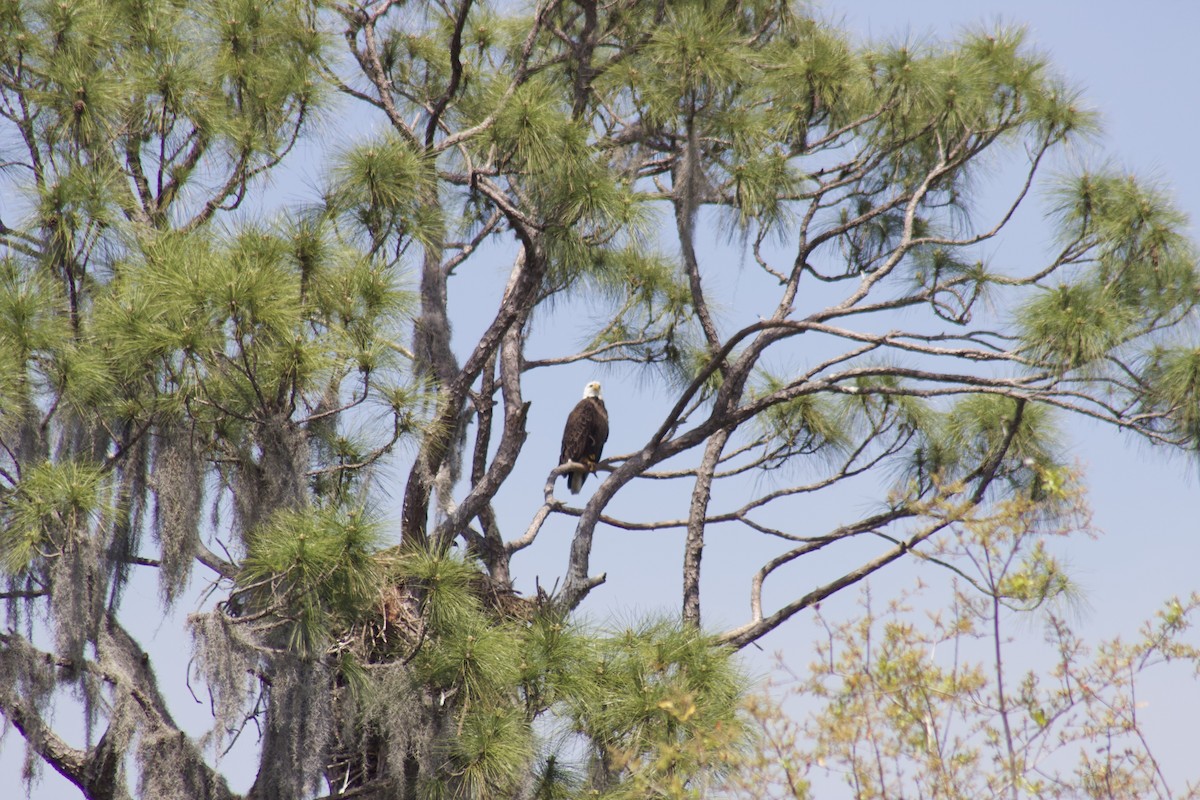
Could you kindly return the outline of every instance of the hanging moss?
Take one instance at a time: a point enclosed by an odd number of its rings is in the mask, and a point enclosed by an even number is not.
[[[166,605],[170,608],[187,587],[199,542],[205,480],[202,456],[193,434],[178,424],[163,426],[156,435],[152,484],[155,496],[154,528],[160,552],[159,589]]]
[[[212,701],[213,726],[204,743],[219,752],[223,749],[229,736],[240,728],[250,700],[257,686],[256,674],[260,671],[262,656],[251,632],[238,625],[220,609],[206,613],[189,615],[188,622],[194,653],[191,678],[202,680]]]

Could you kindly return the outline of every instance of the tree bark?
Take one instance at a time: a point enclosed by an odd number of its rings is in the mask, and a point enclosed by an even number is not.
[[[695,482],[691,501],[683,561],[683,591],[682,614],[683,621],[687,624],[699,627],[701,621],[700,594],[701,561],[704,545],[707,512],[711,495],[713,477],[729,435],[728,430],[720,429],[709,439]]]

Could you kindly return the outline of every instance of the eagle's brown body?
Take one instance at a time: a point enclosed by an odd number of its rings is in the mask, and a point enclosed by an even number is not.
[[[585,389],[584,396],[569,414],[564,430],[559,465],[571,462],[581,464],[584,468],[570,470],[567,474],[569,491],[574,494],[579,492],[588,474],[599,460],[608,435],[608,416],[597,382],[591,382]]]

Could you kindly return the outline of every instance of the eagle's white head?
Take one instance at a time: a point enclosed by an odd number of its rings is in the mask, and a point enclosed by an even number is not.
[[[584,387],[583,398],[592,398],[603,399],[601,393],[601,384],[597,381],[591,381]]]

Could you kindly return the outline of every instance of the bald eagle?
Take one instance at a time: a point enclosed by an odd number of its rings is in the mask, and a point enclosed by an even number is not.
[[[559,465],[571,462],[585,466],[580,469],[573,469],[567,472],[568,488],[573,495],[579,492],[589,472],[593,471],[596,463],[600,458],[603,446],[608,436],[608,416],[601,394],[600,382],[592,381],[585,386],[582,398],[568,416],[563,434]]]

